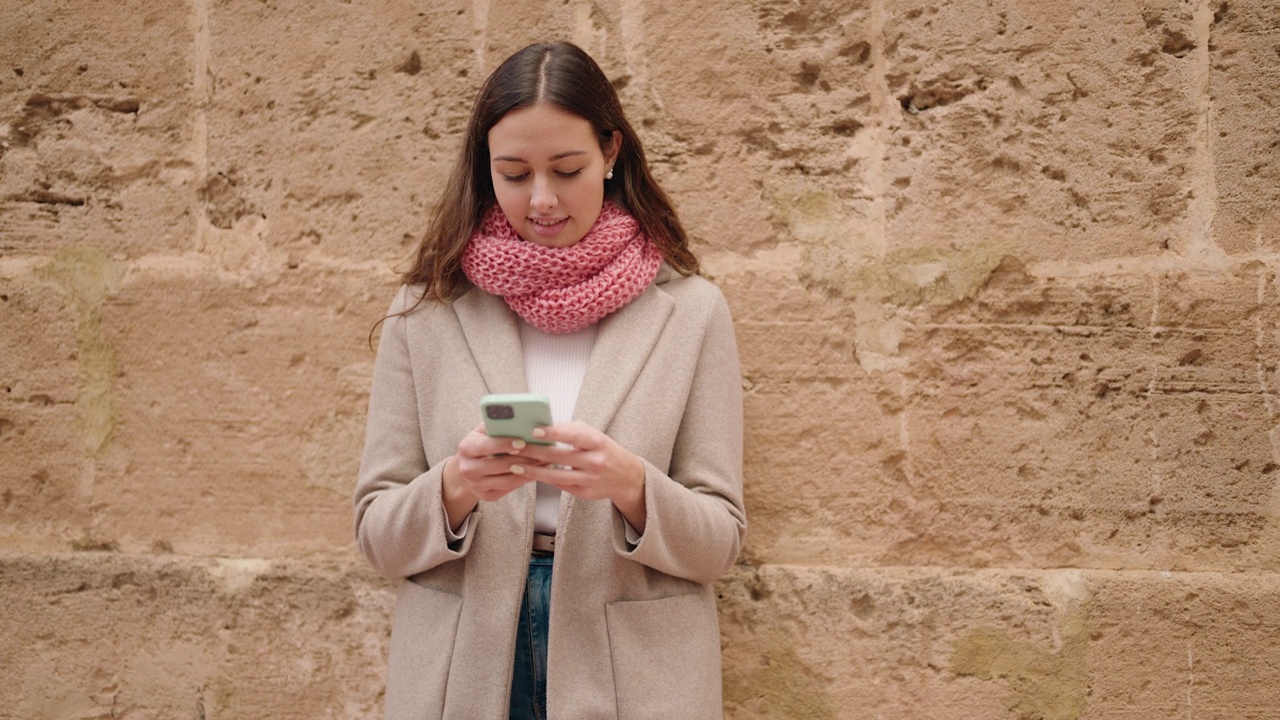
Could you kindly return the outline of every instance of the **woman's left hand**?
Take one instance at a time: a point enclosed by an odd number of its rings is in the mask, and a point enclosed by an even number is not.
[[[645,510],[644,491],[645,468],[640,458],[600,431],[581,421],[576,421],[537,428],[533,431],[534,437],[561,445],[542,446],[530,443],[518,454],[545,464],[531,464],[524,467],[524,477],[548,484],[582,499],[609,499],[633,528],[642,535],[647,515]]]

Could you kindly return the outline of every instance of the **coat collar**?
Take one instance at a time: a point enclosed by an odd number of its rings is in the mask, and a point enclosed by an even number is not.
[[[657,284],[652,284],[638,297],[601,321],[574,413],[575,417],[602,431],[606,429],[639,376],[659,337],[674,307],[674,300]],[[527,392],[527,385],[523,364],[517,317],[500,297],[473,288],[454,301],[453,305],[474,361],[490,393]],[[655,282],[664,283],[671,272],[664,263]]]
[[[575,417],[602,431],[606,430],[649,358],[675,305],[670,295],[656,285],[650,285],[640,296],[601,321],[575,409]]]
[[[516,315],[512,312],[501,298],[474,287],[453,301],[453,309],[459,321],[474,363],[479,370],[489,393],[510,393],[527,391]]]

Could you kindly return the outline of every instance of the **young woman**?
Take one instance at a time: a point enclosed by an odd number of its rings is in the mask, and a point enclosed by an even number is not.
[[[529,46],[507,59],[487,80],[475,102],[462,151],[435,215],[382,329],[370,399],[366,444],[354,499],[359,548],[379,572],[398,581],[385,702],[387,718],[722,718],[719,636],[713,584],[736,560],[747,528],[742,499],[742,408],[739,363],[729,311],[719,289],[697,275],[697,263],[670,202],[651,176],[643,152],[609,81],[591,58],[570,43]],[[537,392],[551,398],[553,423],[536,431],[550,446],[486,436],[480,423],[479,399],[487,393]]]

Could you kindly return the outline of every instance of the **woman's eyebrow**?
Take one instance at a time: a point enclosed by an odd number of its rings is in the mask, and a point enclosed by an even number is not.
[[[572,150],[556,154],[550,157],[550,161],[556,161],[567,157],[587,154],[586,150]],[[492,158],[493,162],[503,161],[516,162],[527,162],[522,158],[511,156],[497,156]]]

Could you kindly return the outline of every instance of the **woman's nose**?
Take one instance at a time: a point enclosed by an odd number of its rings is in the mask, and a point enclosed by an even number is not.
[[[531,202],[532,207],[540,211],[548,211],[554,208],[557,203],[557,198],[555,193],[549,182],[545,180],[535,179],[533,183]]]

